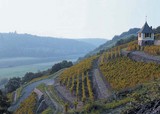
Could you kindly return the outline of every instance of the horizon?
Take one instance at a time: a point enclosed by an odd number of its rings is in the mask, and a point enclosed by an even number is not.
[[[39,0],[32,1],[30,0],[16,0],[12,1],[6,0],[0,0],[0,14],[1,12],[0,31],[2,33],[7,33],[17,31],[18,34],[30,34],[40,36],[62,38],[76,39],[91,38],[95,38],[110,39],[117,35],[121,34],[122,32],[127,31],[131,28],[140,28],[144,25],[146,16],[148,17],[147,21],[149,25],[155,28],[160,25],[159,21],[160,17],[160,13],[153,13],[160,10],[159,5],[160,1],[155,0],[149,1],[151,0],[129,0],[131,1],[125,0],[120,1],[112,0],[98,0],[100,1],[92,0],[83,0],[79,1],[71,0],[66,1],[64,0],[45,0],[47,1]],[[139,3],[141,7],[137,7]]]
[[[24,35],[30,35],[40,37],[51,38],[64,39],[71,39],[75,40],[86,39],[101,39],[108,40],[110,39],[102,38],[96,38],[92,37],[94,38],[84,37],[78,37],[74,38],[62,37],[49,36],[45,35],[47,36],[43,35],[40,35],[27,33],[19,33],[16,31],[12,32],[2,32],[4,33],[0,32],[0,34],[11,34]]]

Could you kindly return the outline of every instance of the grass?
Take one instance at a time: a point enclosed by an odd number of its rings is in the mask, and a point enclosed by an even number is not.
[[[47,89],[47,90],[50,94],[50,95],[52,98],[53,99],[58,103],[56,104],[60,104],[58,105],[63,106],[64,104],[63,100],[60,98],[59,97],[54,89],[54,87],[50,85],[51,86],[47,86],[43,83],[44,84],[39,84],[41,85],[37,86],[37,90],[38,89],[44,93],[45,94],[46,94],[45,89]],[[41,114],[53,114],[54,110],[55,109],[48,108]],[[62,109],[60,109],[60,111],[59,109],[57,113],[60,114],[62,114],[60,113],[64,110]]]
[[[42,112],[42,114],[53,114],[53,108],[52,110],[49,106],[47,109]]]
[[[22,93],[21,93],[23,89],[24,86],[19,87],[16,91],[15,91],[17,95],[16,98],[16,102],[22,95]],[[14,101],[14,97],[13,99],[14,95],[14,92],[10,93],[7,94],[7,98],[8,98],[10,103],[13,103]]]
[[[35,82],[38,81],[48,78],[48,76],[44,76],[39,78],[34,79],[28,83],[23,85],[16,90],[17,95],[16,102],[22,95],[22,93],[21,93],[24,87],[25,87],[30,84]],[[43,89],[42,88],[42,86],[45,86],[43,84],[41,85],[41,83],[39,88]]]
[[[55,90],[54,86],[48,86],[48,88],[47,89],[51,92],[52,96],[51,97],[56,100],[59,104],[64,105],[65,104],[63,100],[60,98]]]
[[[106,109],[113,109],[119,106],[124,105],[127,103],[128,103],[132,101],[133,101],[133,99],[128,97],[120,100],[118,100],[112,101],[111,103],[107,103],[105,106]]]
[[[13,96],[13,94],[14,92],[10,93],[8,93],[7,96],[9,102],[12,103],[14,101]]]
[[[53,74],[47,76],[43,76],[38,78],[36,78],[27,83],[23,85],[19,88],[17,90],[17,99],[18,99],[23,95],[21,93],[24,87],[26,87],[28,85],[33,83],[44,79],[57,77],[64,69],[61,70]],[[42,88],[42,86],[46,86],[43,84],[41,85],[40,83],[40,89],[44,90]]]
[[[45,91],[45,84],[43,83],[38,86],[36,88],[43,92]]]
[[[37,78],[27,83],[20,87],[16,90],[17,94],[17,100],[22,96],[22,92],[23,88],[30,84],[34,83],[34,82],[49,78],[52,78],[50,79],[58,77],[60,74],[64,69],[61,70],[55,73],[50,75]],[[62,103],[63,101],[57,96],[56,95],[58,94],[54,93],[56,91],[52,91],[52,97],[58,101],[58,103]],[[38,86],[36,87],[43,92],[45,92],[45,87],[47,86],[43,83]],[[12,94],[8,94],[8,97],[11,102],[13,100],[12,96],[13,92]],[[50,109],[46,110],[46,113],[49,114],[50,114],[49,111],[50,113]],[[47,87],[48,89],[48,86]],[[25,101],[24,102],[25,104]],[[53,112],[53,109],[52,110]]]
[[[0,71],[1,77],[2,75],[4,79],[5,76],[5,78],[18,77],[16,76],[22,77],[28,72],[34,72],[34,73],[38,71],[43,71],[48,69],[51,68],[54,63],[52,62],[48,62],[50,63],[46,63],[32,64],[32,63],[29,65],[13,66],[14,67],[1,68]],[[0,60],[0,64],[1,63],[5,62],[5,65],[8,66],[12,63],[11,62],[17,63],[15,62],[17,61],[19,63],[20,61],[18,60],[19,61],[15,60],[14,57],[13,60],[8,60],[10,59],[6,60],[8,59],[4,60],[2,60],[4,59]],[[22,62],[26,61],[27,65],[28,64],[28,60],[25,59],[21,61],[24,61]]]
[[[59,76],[59,74],[65,69],[62,69],[50,75],[47,75],[33,79],[24,86],[26,86],[32,83],[42,80],[49,78],[53,78]]]
[[[46,79],[50,77],[51,76],[47,75],[45,76],[39,77],[31,80],[31,81],[27,83],[27,85],[41,80]]]
[[[122,50],[127,51],[127,48],[123,48]]]
[[[19,87],[16,91],[17,95],[16,101],[23,95],[21,93],[23,89],[23,86]]]

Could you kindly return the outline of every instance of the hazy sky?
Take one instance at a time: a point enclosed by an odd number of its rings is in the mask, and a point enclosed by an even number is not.
[[[27,33],[46,36],[64,37],[71,38],[89,37],[104,38],[111,38],[115,35],[134,27],[142,27],[145,21],[145,16],[148,15],[148,22],[150,26],[156,27],[160,25],[160,0],[0,0],[0,32],[12,32],[16,30],[19,33]]]

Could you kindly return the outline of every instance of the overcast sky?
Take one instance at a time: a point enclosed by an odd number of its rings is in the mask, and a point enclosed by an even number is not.
[[[134,27],[142,27],[145,21],[145,16],[147,15],[148,24],[151,26],[156,27],[160,25],[160,0],[0,0],[0,32],[12,32],[16,30],[19,33],[26,33],[46,36],[50,36],[72,38],[85,38],[89,37],[98,38],[106,38],[110,39],[115,35]]]

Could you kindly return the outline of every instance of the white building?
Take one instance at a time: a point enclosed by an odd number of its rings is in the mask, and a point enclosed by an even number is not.
[[[142,46],[149,45],[154,45],[154,33],[151,26],[150,28],[149,26],[146,21],[144,25],[138,33],[138,45]]]

